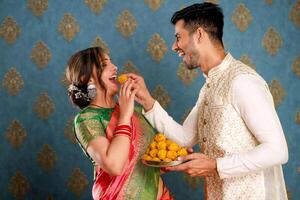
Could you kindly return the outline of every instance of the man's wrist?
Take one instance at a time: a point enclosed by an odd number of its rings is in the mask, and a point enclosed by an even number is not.
[[[153,108],[155,101],[151,96],[149,99],[150,100],[145,101],[145,104],[143,105],[145,112],[147,112]]]
[[[213,159],[213,169],[215,173],[219,175],[218,170],[217,163],[217,159]]]

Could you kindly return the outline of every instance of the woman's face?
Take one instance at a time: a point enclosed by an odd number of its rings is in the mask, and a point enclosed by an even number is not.
[[[113,95],[115,95],[118,91],[118,85],[116,80],[117,74],[117,66],[114,65],[111,61],[110,57],[106,54],[104,56],[103,65],[104,63],[104,68],[101,75],[101,79],[103,82],[105,86],[105,88],[108,94]]]

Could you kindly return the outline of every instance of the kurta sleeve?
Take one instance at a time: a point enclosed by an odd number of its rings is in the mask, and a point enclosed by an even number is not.
[[[150,123],[153,127],[155,127],[158,131],[163,133],[170,139],[183,146],[189,147],[195,145],[197,142],[197,119],[198,119],[197,115],[198,105],[196,104],[182,125],[178,123],[171,117],[168,114],[161,106],[156,100],[153,107],[150,111],[149,111],[145,113],[144,114],[146,118]]]
[[[247,127],[257,140],[260,143],[255,148],[247,152],[240,154],[236,154],[217,159],[217,167],[220,178],[226,178],[241,175],[253,171],[261,170],[269,167],[286,163],[288,159],[288,150],[284,134],[278,117],[275,110],[273,100],[266,83],[261,78],[251,75],[240,75],[234,79],[232,90],[232,100],[234,108],[244,121]]]

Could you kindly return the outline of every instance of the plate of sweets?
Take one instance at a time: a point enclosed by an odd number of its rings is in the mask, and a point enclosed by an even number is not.
[[[153,138],[146,151],[142,157],[142,163],[148,166],[153,167],[162,167],[173,166],[178,165],[184,162],[184,161],[177,160],[179,156],[184,156],[188,154],[186,147],[182,147],[175,142],[167,138],[166,137],[163,133],[157,133],[154,138]]]

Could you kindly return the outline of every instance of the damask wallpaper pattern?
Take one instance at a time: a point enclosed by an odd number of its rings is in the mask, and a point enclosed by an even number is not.
[[[101,46],[110,53],[114,63],[118,65],[120,72],[133,72],[143,75],[153,95],[169,112],[177,121],[182,122],[190,111],[198,97],[198,93],[204,79],[199,70],[188,71],[176,54],[171,51],[174,29],[169,21],[174,11],[199,1],[161,0],[68,0],[64,1],[50,0],[26,0],[22,1],[0,0],[0,79],[1,83],[0,92],[0,133],[2,137],[0,141],[0,199],[42,199],[47,200],[70,199],[91,199],[92,169],[90,162],[85,157],[76,143],[72,130],[72,120],[78,110],[71,105],[66,94],[67,81],[64,76],[64,71],[68,57],[78,50],[92,46]],[[235,56],[256,70],[265,78],[269,85],[288,142],[290,155],[288,163],[283,167],[288,191],[289,199],[297,199],[300,195],[300,148],[298,144],[300,139],[300,0],[274,0],[256,1],[236,0],[231,1],[213,0],[223,7],[225,17],[224,38],[225,48]],[[163,176],[175,199],[203,199],[203,179],[189,177],[183,174],[173,172]]]

